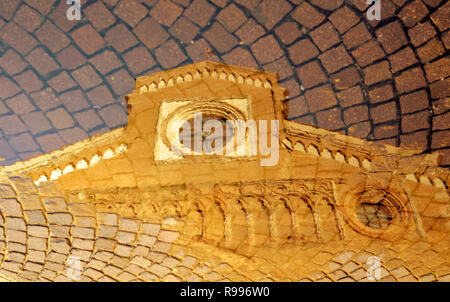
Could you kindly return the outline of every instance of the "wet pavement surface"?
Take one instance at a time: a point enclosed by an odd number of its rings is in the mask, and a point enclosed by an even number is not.
[[[0,2],[0,158],[4,159],[0,165],[7,165],[58,149],[86,138],[125,125],[127,118],[124,96],[133,90],[135,77],[205,60],[210,60],[278,72],[281,85],[289,90],[285,113],[288,119],[350,135],[400,146],[417,148],[425,152],[440,151],[443,155],[442,166],[450,166],[450,87],[450,59],[448,55],[450,44],[450,2],[435,0],[381,0],[381,20],[368,21],[366,0],[239,0],[235,1],[219,0],[121,0],[81,1],[81,20],[68,20],[66,13],[72,7],[63,0],[9,0]]]

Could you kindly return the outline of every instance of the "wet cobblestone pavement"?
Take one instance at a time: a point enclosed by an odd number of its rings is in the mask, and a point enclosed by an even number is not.
[[[427,152],[439,150],[443,155],[442,166],[450,166],[449,96],[450,66],[448,51],[450,44],[450,2],[435,0],[382,0],[381,21],[368,21],[366,0],[289,0],[241,0],[237,1],[215,0],[149,0],[141,1],[123,0],[81,1],[82,20],[69,21],[65,15],[70,6],[63,0],[9,0],[0,2],[0,157],[4,159],[0,164],[7,165],[58,149],[86,138],[124,125],[127,120],[124,96],[134,88],[134,77],[199,61],[210,60],[278,72],[282,86],[289,89],[286,114],[288,119],[371,140],[381,141],[399,146],[414,147]]]

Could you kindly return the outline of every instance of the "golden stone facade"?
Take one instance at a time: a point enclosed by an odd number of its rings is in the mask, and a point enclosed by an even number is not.
[[[126,97],[129,109],[128,125],[57,151],[0,169],[0,281],[73,281],[67,273],[71,268],[70,257],[80,259],[80,281],[366,281],[372,255],[380,259],[380,281],[450,281],[450,229],[449,170],[439,167],[439,156],[435,154],[420,155],[415,151],[371,142],[284,120],[285,89],[278,86],[276,74],[211,62],[203,62],[138,78],[134,92]],[[167,155],[170,151],[164,142],[170,133],[170,119],[189,117],[193,111],[213,112],[226,117],[279,122],[279,162],[274,166],[261,166],[262,155],[230,156],[197,155],[193,156]],[[274,142],[270,131],[264,139]]]

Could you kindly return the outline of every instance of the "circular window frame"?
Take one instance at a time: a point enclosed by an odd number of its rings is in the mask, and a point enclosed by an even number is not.
[[[212,156],[216,154],[212,153],[210,154],[202,152],[197,152],[183,145],[180,141],[179,131],[184,124],[194,117],[194,114],[200,112],[205,115],[210,115],[227,120],[235,121],[240,120],[246,122],[247,120],[241,110],[225,102],[216,100],[212,101],[199,101],[181,106],[177,108],[169,114],[162,124],[162,139],[164,144],[171,150],[174,148],[180,150],[183,156],[201,155]],[[236,142],[235,135],[238,131],[242,131],[242,126],[240,123],[236,123],[233,135],[229,141],[223,147],[222,154],[226,154],[225,152],[228,145]],[[245,131],[245,142],[247,139],[248,133]],[[170,142],[176,142],[172,145]]]
[[[406,198],[400,194],[382,189],[370,189],[354,192],[348,192],[344,197],[342,206],[344,219],[354,230],[362,234],[371,237],[392,240],[398,237],[408,229],[410,218],[410,210],[407,202],[405,202]],[[383,203],[387,203],[389,207],[397,209],[397,213],[387,227],[383,228],[374,228],[364,224],[357,215],[357,209],[361,203],[371,203],[376,204],[380,202]],[[372,195],[372,199],[367,197]]]

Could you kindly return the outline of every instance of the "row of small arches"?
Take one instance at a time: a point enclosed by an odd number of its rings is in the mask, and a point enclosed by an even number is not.
[[[285,138],[284,144],[288,149],[306,153],[313,155],[318,156],[329,159],[333,159],[340,162],[349,164],[356,167],[361,167],[367,170],[371,170],[371,161],[365,158],[361,160],[353,155],[347,158],[343,153],[339,151],[333,152],[325,148],[320,151],[318,147],[313,144],[308,145],[304,144],[300,141],[293,143],[289,140]]]
[[[427,177],[427,176],[422,174],[422,175],[417,176],[414,174],[407,174],[406,177],[407,180],[410,180],[419,183],[429,185],[433,185],[438,188],[445,189],[446,189],[446,185],[445,184],[441,179],[436,177],[434,178]]]
[[[59,179],[63,175],[65,175],[75,171],[76,170],[80,170],[85,169],[94,165],[98,163],[102,159],[109,159],[119,155],[127,150],[127,145],[123,144],[115,148],[116,149],[110,148],[106,149],[102,154],[94,154],[89,160],[85,159],[79,159],[76,163],[72,164],[68,164],[63,168],[57,168],[49,172],[48,174],[44,173],[39,176],[35,181],[36,185],[50,181],[55,181]]]
[[[228,74],[222,71],[218,73],[216,70],[210,71],[205,68],[202,72],[198,71],[194,74],[188,73],[184,75],[180,75],[176,78],[171,78],[166,81],[161,79],[159,82],[152,82],[151,84],[140,87],[140,95],[151,91],[155,91],[162,88],[171,87],[176,84],[180,84],[184,82],[189,82],[197,79],[206,78],[210,77],[223,80],[227,80],[235,83],[251,85],[260,88],[272,88],[271,83],[267,80],[262,79],[258,78],[255,79],[249,76],[245,77],[241,76],[242,75],[237,76],[232,73]]]
[[[294,144],[289,140],[285,138],[284,145],[290,150],[294,150],[329,159],[333,159],[343,163],[347,163],[353,166],[357,167],[361,167],[367,170],[371,170],[371,161],[367,159],[361,160],[354,156],[348,158],[343,154],[339,151],[335,152],[334,154],[329,150],[325,148],[320,152],[318,147],[313,144],[306,145],[299,141],[295,142]],[[432,178],[428,177],[424,175],[407,174],[405,178],[412,181],[419,183],[428,185],[432,185],[438,188],[446,189],[446,185],[441,179],[436,177]]]

